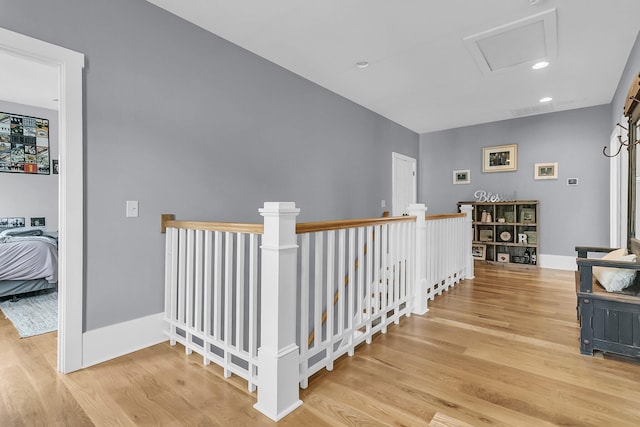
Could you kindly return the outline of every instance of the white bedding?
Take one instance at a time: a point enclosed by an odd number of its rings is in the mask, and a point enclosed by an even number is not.
[[[53,283],[57,282],[57,265],[58,265],[56,245],[45,239],[31,239],[22,237],[6,243],[0,243],[0,280],[27,280],[45,278],[48,282]]]

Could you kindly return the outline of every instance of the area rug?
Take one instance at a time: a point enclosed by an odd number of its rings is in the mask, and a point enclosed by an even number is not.
[[[58,291],[52,290],[45,293],[41,293],[31,296],[25,297],[12,301],[11,299],[0,302],[0,308],[8,319],[14,324],[21,338],[25,338],[50,332],[57,330],[58,318]]]

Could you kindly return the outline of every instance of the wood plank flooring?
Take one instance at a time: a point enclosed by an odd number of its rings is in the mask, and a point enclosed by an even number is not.
[[[425,316],[412,316],[375,338],[373,345],[360,347],[353,358],[345,357],[336,362],[333,372],[323,371],[311,379],[308,390],[300,390],[304,404],[277,425],[287,426],[555,426],[640,426],[640,364],[636,361],[583,356],[579,353],[573,273],[553,270],[520,270],[476,264],[476,278],[459,284],[429,304],[430,311]],[[252,408],[256,398],[239,378],[224,379],[222,370],[214,365],[203,366],[199,355],[185,356],[183,347],[162,344],[68,375],[56,374],[56,333],[20,340],[10,322],[0,316],[0,426],[270,426],[276,424]]]

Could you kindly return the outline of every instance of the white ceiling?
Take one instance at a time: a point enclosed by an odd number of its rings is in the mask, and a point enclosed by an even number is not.
[[[419,133],[542,113],[610,103],[640,26],[640,0],[448,0],[444,1],[410,0],[147,0],[297,74]],[[547,50],[551,66],[534,72],[522,51],[540,52],[530,36],[536,31],[523,32],[523,36],[506,37],[485,54],[506,53],[495,62],[518,60],[523,64],[492,72],[475,58],[482,57],[470,45],[470,40],[492,29],[506,29],[544,12],[555,16],[557,52]],[[0,99],[57,110],[57,71],[48,66],[0,54]],[[542,96],[553,96],[552,104],[538,104]],[[354,65],[360,61],[369,61],[369,68],[361,69]],[[556,36],[546,32],[547,43]]]
[[[8,54],[0,51],[0,100],[56,110],[58,109],[58,71],[55,67]]]
[[[297,74],[419,133],[500,120],[551,111],[558,111],[610,103],[629,54],[640,28],[640,0],[395,0],[147,0]],[[485,74],[476,62],[463,39],[556,8],[557,54],[548,68],[534,72],[530,62],[505,70]],[[513,50],[533,48],[527,41],[516,37],[507,46]],[[544,96],[553,96],[552,104],[542,105],[537,101]],[[369,61],[369,67],[361,70],[354,65],[359,61]]]

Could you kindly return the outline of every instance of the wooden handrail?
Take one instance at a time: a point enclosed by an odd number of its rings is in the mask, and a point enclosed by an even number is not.
[[[161,214],[161,233],[165,233],[167,227],[199,230],[264,234],[264,224],[250,223],[215,222],[197,221],[179,221],[175,220],[175,215],[171,214]],[[417,218],[414,216],[402,216],[396,217],[357,219],[324,221],[316,222],[298,223],[296,227],[296,233],[300,234],[314,232],[344,229],[400,222],[413,222]],[[425,221],[442,219],[464,217],[464,213],[445,214],[429,215],[425,216]]]
[[[426,215],[425,218],[426,221],[435,220],[445,219],[454,218],[464,217],[467,215],[464,213],[451,213],[449,214],[442,214]]]
[[[415,222],[416,218],[415,216],[401,216],[399,217],[378,218],[362,219],[338,220],[316,222],[298,223],[296,227],[296,233],[299,234],[314,232],[353,228],[399,222]]]
[[[187,221],[176,221],[174,214],[161,214],[161,232],[165,233],[167,227],[175,228],[201,230],[212,231],[232,232],[258,234],[264,234],[264,224],[241,223],[221,222]]]

